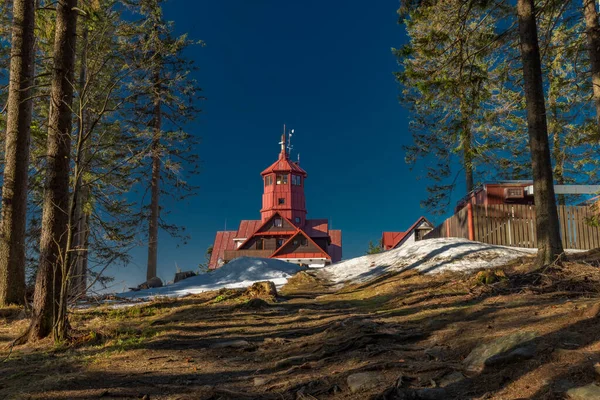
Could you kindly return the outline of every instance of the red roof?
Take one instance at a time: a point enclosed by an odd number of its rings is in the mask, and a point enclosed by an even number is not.
[[[388,250],[393,248],[406,236],[407,232],[383,232],[382,241],[382,245],[384,250]]]
[[[431,225],[431,224],[425,217],[421,216],[407,231],[403,232],[383,232],[382,239],[382,245],[384,250],[389,250],[394,248],[404,240],[408,236],[423,222],[425,222]]]
[[[331,238],[331,242],[328,248],[328,252],[331,257],[332,263],[341,261],[342,257],[342,230],[329,230],[329,234]]]
[[[309,254],[308,258],[316,258],[320,257],[322,258],[331,259],[330,255],[326,251],[322,251],[319,253],[302,253],[298,252],[280,256],[276,254],[284,249],[286,245],[292,241],[295,237],[299,235],[303,236],[313,245],[317,248],[319,247],[303,230],[298,229],[298,231],[285,242],[284,242],[282,246],[277,249],[270,257],[272,258],[276,257],[293,258],[307,258],[303,255]]]
[[[314,219],[310,220],[308,219],[305,221],[305,225],[303,229],[306,233],[306,234],[312,238],[316,238],[325,237],[329,236],[328,231],[328,219]]]
[[[236,236],[236,238],[248,238],[254,234],[258,229],[261,225],[261,220],[241,220]]]
[[[307,176],[307,173],[301,168],[297,162],[290,161],[286,150],[282,147],[278,160],[262,172],[261,175],[265,175],[270,173],[279,172],[295,172],[305,177]],[[286,137],[282,137],[282,141],[284,141]]]
[[[224,256],[224,252],[227,250],[234,250],[236,245],[233,239],[236,237],[237,231],[217,231],[210,260],[209,263],[209,269],[214,269],[218,267],[218,263],[219,259],[223,260]]]

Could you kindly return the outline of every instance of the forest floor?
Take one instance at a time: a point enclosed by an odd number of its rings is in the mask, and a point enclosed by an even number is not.
[[[73,340],[57,347],[48,341],[17,347],[9,354],[7,346],[26,328],[28,321],[18,309],[0,309],[0,399],[296,399],[534,399],[591,398],[600,388],[592,384],[599,378],[596,364],[600,359],[600,255],[594,254],[581,255],[561,266],[530,273],[532,259],[523,258],[492,273],[465,275],[450,272],[426,276],[414,271],[387,274],[365,283],[341,287],[306,272],[298,273],[280,292],[278,297],[264,301],[249,299],[243,290],[222,290],[119,309],[104,307],[73,311],[70,317]]]

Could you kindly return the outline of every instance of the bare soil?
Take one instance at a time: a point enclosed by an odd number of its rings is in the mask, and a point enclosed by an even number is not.
[[[380,399],[437,398],[458,399],[563,399],[568,388],[592,383],[598,379],[593,365],[600,360],[600,269],[593,255],[540,271],[530,272],[530,260],[521,260],[486,278],[449,273],[424,277],[413,271],[382,276],[366,284],[336,287],[310,273],[301,273],[282,289],[276,299],[253,300],[242,291],[226,290],[120,309],[104,307],[71,311],[72,340],[59,346],[46,341],[13,348],[9,356],[9,345],[29,323],[18,308],[0,310],[0,367],[0,399],[14,399]],[[538,335],[531,341],[537,350],[533,358],[488,367],[475,374],[466,373],[463,361],[476,346],[518,331],[533,331]],[[349,389],[347,376],[368,371],[376,373],[380,383],[354,393]],[[442,397],[427,390],[445,386]]]

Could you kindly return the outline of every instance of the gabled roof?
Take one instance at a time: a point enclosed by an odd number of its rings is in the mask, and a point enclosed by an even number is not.
[[[242,238],[246,239],[256,232],[261,225],[261,220],[241,220],[236,236],[236,238]]]
[[[400,244],[407,238],[408,238],[413,231],[423,223],[427,223],[429,225],[433,228],[433,226],[425,217],[421,216],[407,231],[403,232],[383,232],[382,239],[382,244],[385,249],[391,249],[395,248]],[[388,238],[386,243],[386,234]]]
[[[393,248],[402,240],[407,233],[408,232],[383,232],[382,239],[382,245],[385,250]]]
[[[213,269],[218,267],[218,260],[224,258],[224,252],[227,250],[235,250],[235,242],[232,240],[236,237],[237,231],[218,231],[216,234],[210,261],[209,262],[209,268]]]
[[[281,215],[278,211],[275,211],[270,217],[258,226],[253,234],[246,237],[246,240],[238,247],[241,249],[245,246],[256,232],[258,232],[264,227],[273,219],[277,216],[283,220],[288,222],[291,226],[295,226],[292,222],[285,217]]]
[[[295,238],[299,236],[303,236],[311,243],[317,248],[321,250],[316,253],[312,252],[310,257],[316,258],[318,257],[322,257],[327,259],[331,259],[330,255],[325,251],[320,248],[306,233],[299,228],[298,231],[285,242],[284,242],[282,246],[277,249],[269,258],[275,258],[280,251],[285,248],[288,243],[289,243]],[[303,259],[307,256],[303,253]]]
[[[329,236],[328,231],[328,219],[307,219],[303,228],[307,235],[312,238],[325,237]]]

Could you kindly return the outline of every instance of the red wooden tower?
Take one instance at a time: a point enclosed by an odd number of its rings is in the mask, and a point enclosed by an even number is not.
[[[289,152],[290,146],[286,146],[285,133],[280,143],[281,149],[277,160],[261,173],[263,186],[261,220],[242,220],[237,231],[223,231],[217,232],[209,265],[211,269],[217,268],[231,260],[241,256],[275,258],[315,267],[322,266],[341,260],[342,254],[342,236],[340,230],[330,230],[328,219],[307,219],[306,202],[304,188],[307,173],[299,166],[299,162],[291,161]]]
[[[264,183],[264,190],[262,199],[261,220],[264,222],[277,212],[284,217],[288,219],[297,226],[302,228],[305,224],[307,211],[304,190],[304,180],[308,174],[301,168],[297,162],[290,161],[288,152],[286,148],[285,133],[281,141],[281,149],[278,160],[261,173]]]

